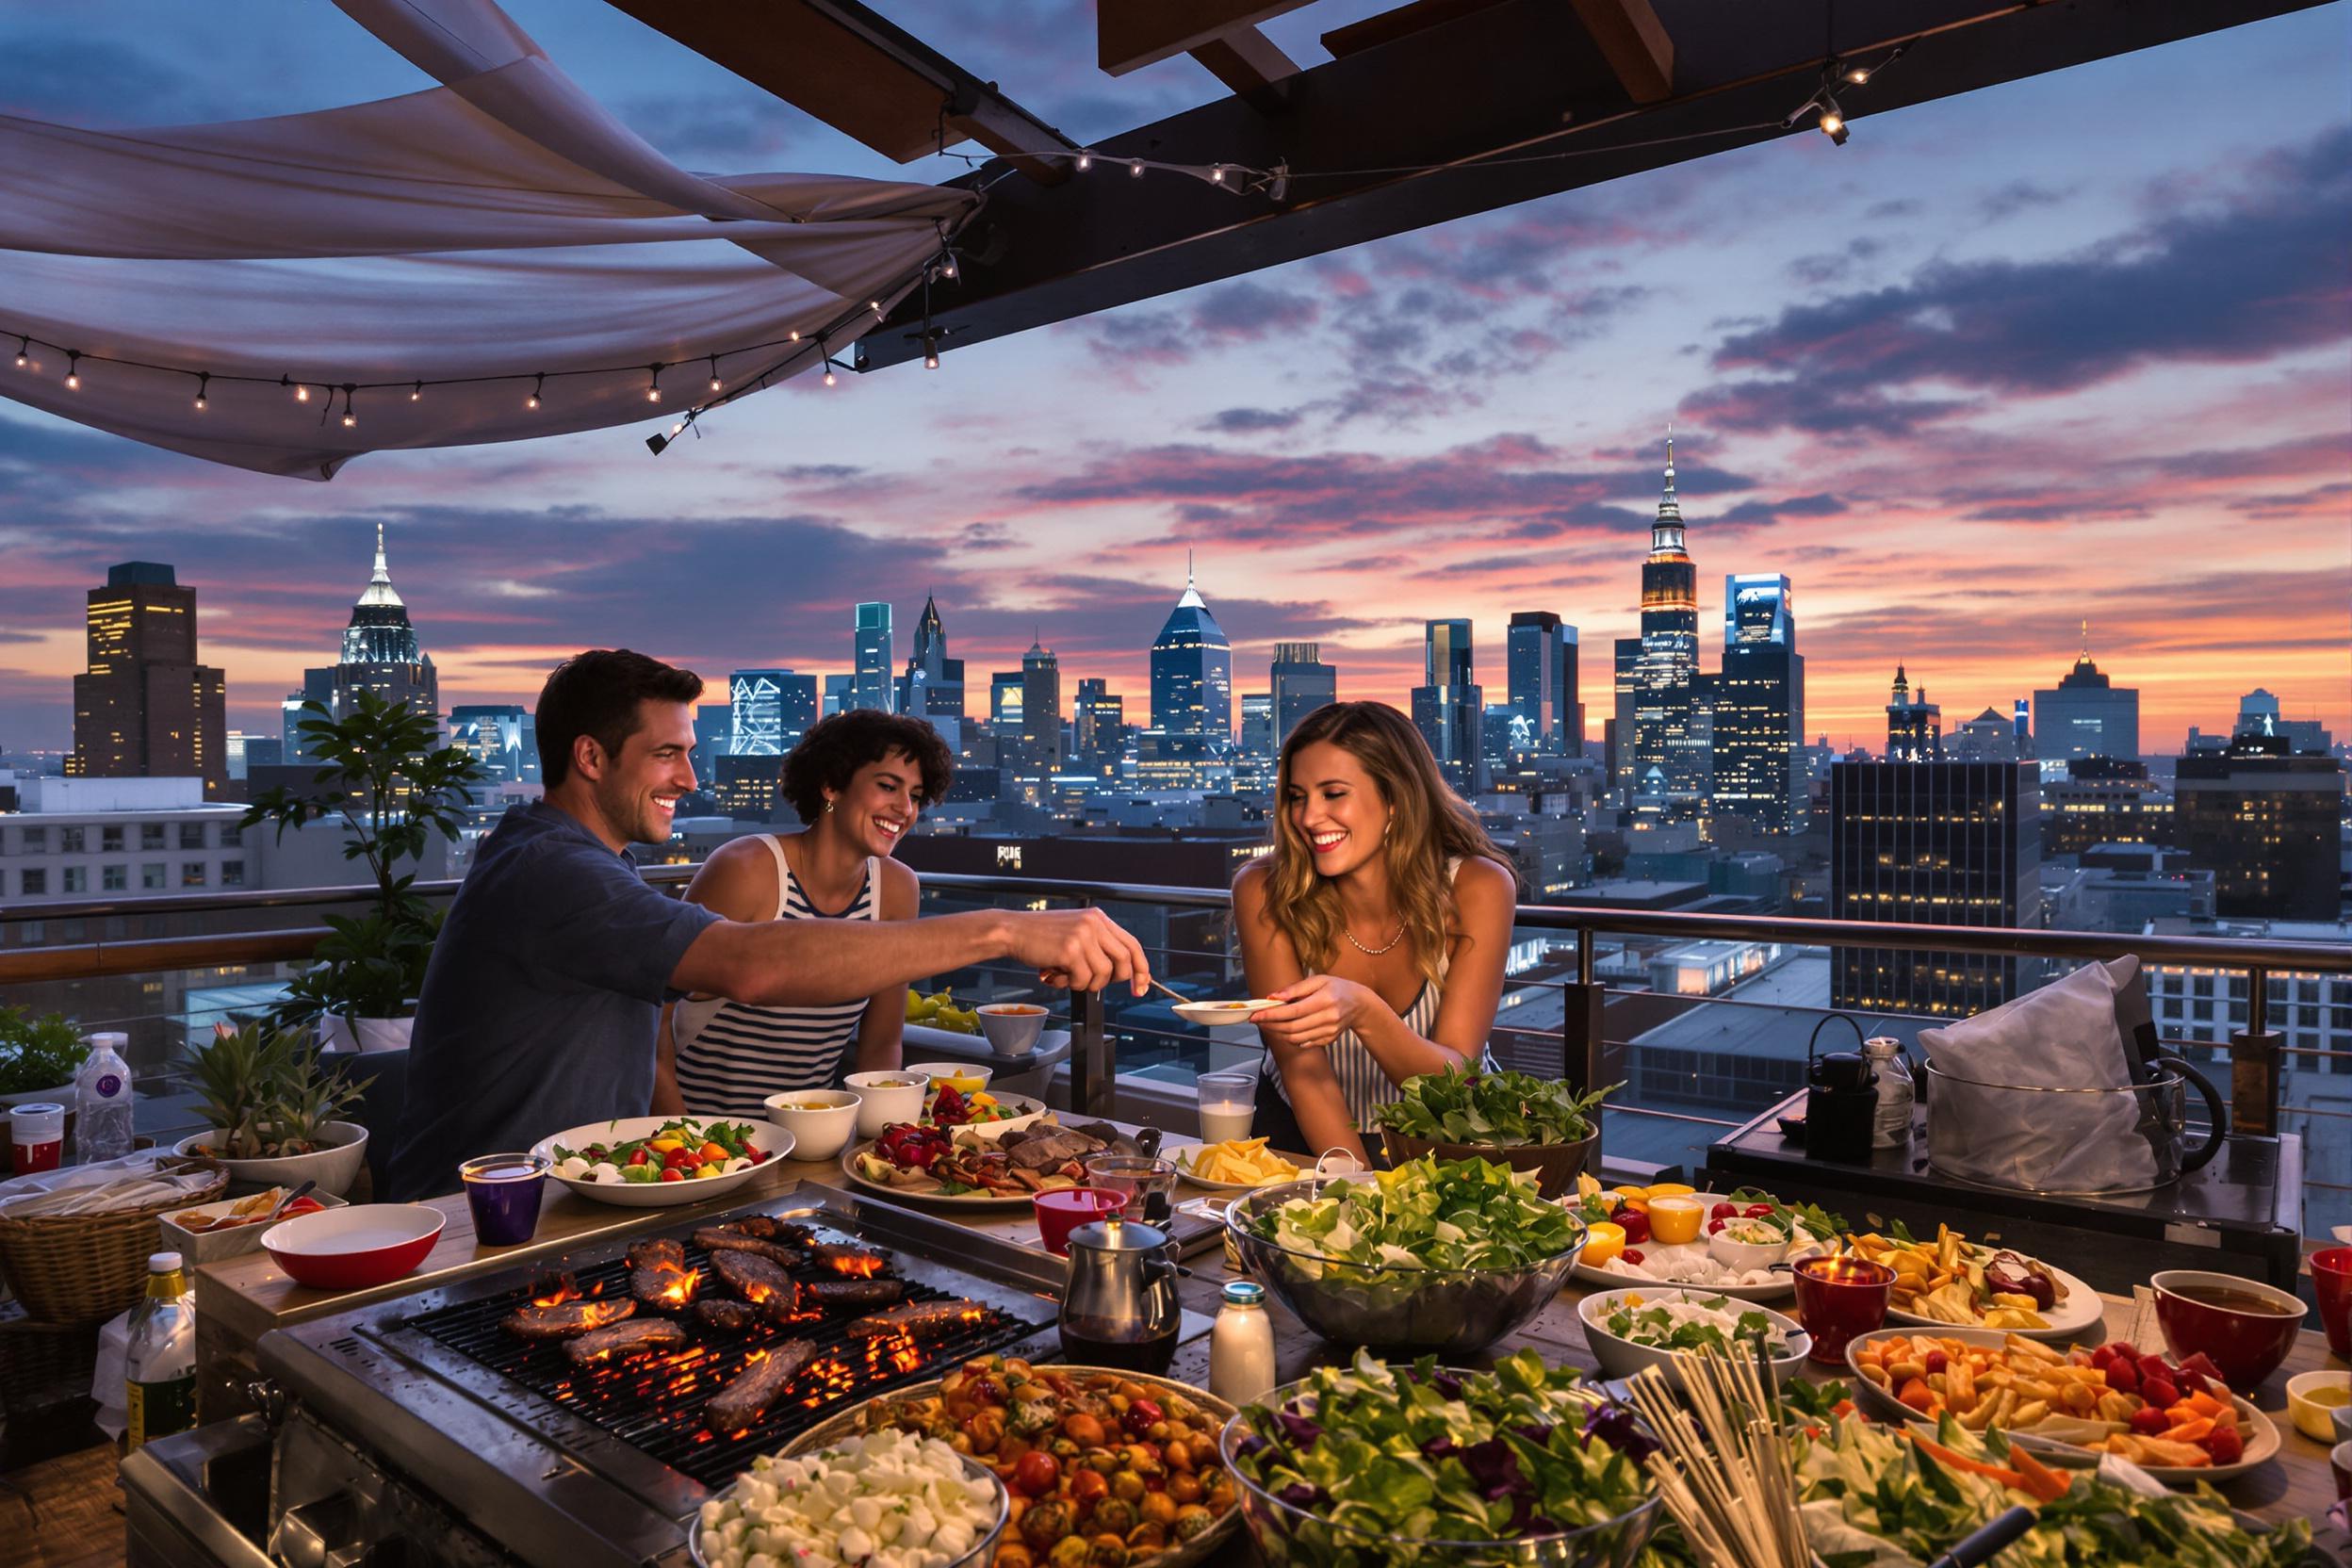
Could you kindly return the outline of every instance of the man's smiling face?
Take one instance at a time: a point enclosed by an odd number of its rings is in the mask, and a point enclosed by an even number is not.
[[[623,743],[619,756],[609,760],[596,785],[596,805],[606,824],[631,842],[662,844],[670,841],[677,800],[696,786],[690,755],[694,743],[693,706],[648,699],[640,703],[638,727]]]

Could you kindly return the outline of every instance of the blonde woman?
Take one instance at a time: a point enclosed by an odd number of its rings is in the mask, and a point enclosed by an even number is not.
[[[1481,1063],[1499,1001],[1517,891],[1515,875],[1465,803],[1446,785],[1423,739],[1403,715],[1385,704],[1357,701],[1317,709],[1292,732],[1280,756],[1273,852],[1242,870],[1233,886],[1236,923],[1250,992],[1284,1003],[1253,1019],[1270,1052],[1259,1088],[1255,1131],[1272,1135],[1273,1146],[1312,1152],[1339,1149],[1368,1160],[1365,1137],[1378,1105],[1400,1098],[1400,1084],[1417,1074]]]

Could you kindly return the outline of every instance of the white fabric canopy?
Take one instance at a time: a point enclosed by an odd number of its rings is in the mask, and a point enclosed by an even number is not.
[[[713,368],[727,392],[805,369],[849,344],[912,286],[978,203],[967,190],[819,175],[707,176],[678,169],[584,94],[489,0],[337,0],[342,9],[444,86],[400,98],[308,114],[154,131],[94,131],[0,116],[0,334],[33,338],[25,370],[0,366],[0,390],[28,405],[139,440],[261,472],[325,480],[361,451],[504,441],[629,422],[709,400]],[[655,363],[664,365],[659,411],[645,397]],[[79,389],[66,387],[67,350],[80,351]],[[312,387],[302,402],[281,380]]]

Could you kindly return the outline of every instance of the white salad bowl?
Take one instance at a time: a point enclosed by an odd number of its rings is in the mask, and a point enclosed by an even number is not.
[[[576,1152],[598,1141],[609,1147],[653,1135],[675,1118],[649,1116],[580,1125],[540,1140],[530,1152],[549,1160],[549,1177],[582,1197],[619,1207],[666,1207],[696,1202],[732,1191],[792,1152],[794,1135],[767,1122],[746,1122],[752,1148],[768,1152],[769,1159],[727,1175],[651,1183],[604,1182],[565,1177],[560,1173],[561,1157],[554,1152],[558,1144]],[[709,1124],[729,1118],[690,1118]]]
[[[1651,1305],[1673,1301],[1712,1301],[1721,1293],[1698,1287],[1638,1286],[1592,1293],[1577,1306],[1589,1346],[1603,1375],[1611,1379],[1626,1379],[1646,1366],[1660,1366],[1669,1380],[1680,1387],[1679,1359],[1693,1352],[1640,1345],[1612,1333],[1603,1326],[1613,1311],[1630,1296]],[[1769,1362],[1775,1380],[1785,1380],[1797,1374],[1811,1348],[1811,1338],[1794,1319],[1747,1300],[1727,1297],[1723,1310],[1735,1317],[1751,1313],[1761,1315],[1786,1340],[1786,1348]],[[1754,1354],[1743,1343],[1740,1353]]]

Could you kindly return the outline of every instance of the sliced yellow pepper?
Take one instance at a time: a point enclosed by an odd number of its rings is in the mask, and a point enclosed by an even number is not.
[[[649,1139],[648,1148],[659,1152],[666,1153],[685,1146],[683,1139],[673,1137]]]

